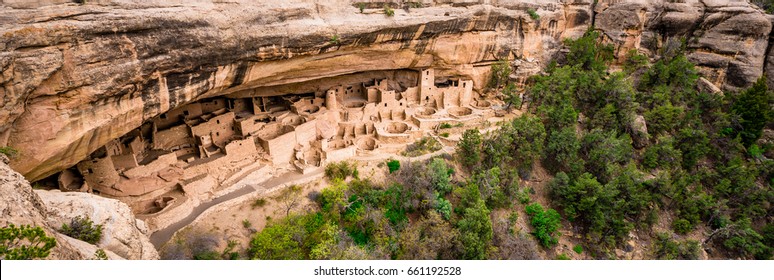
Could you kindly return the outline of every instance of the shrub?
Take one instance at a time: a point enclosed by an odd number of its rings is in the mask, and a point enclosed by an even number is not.
[[[444,198],[439,196],[436,202],[436,206],[435,208],[438,213],[446,220],[449,220],[451,216],[452,209],[452,205],[449,201]]]
[[[248,219],[244,219],[242,222],[244,228],[249,228],[253,225],[252,224]]]
[[[583,248],[580,244],[573,246],[573,251],[577,253],[578,254],[582,254],[583,252]]]
[[[653,243],[653,248],[654,258],[664,260],[695,260],[699,258],[700,247],[698,242],[694,240],[689,240],[678,242],[672,239],[668,233],[658,233]]]
[[[1,147],[0,148],[0,154],[4,154],[10,158],[13,159],[17,157],[19,153],[16,149],[11,147],[5,146]]]
[[[540,204],[534,203],[527,206],[526,211],[527,215],[531,217],[530,223],[534,229],[533,234],[544,247],[550,247],[557,244],[558,240],[554,233],[556,233],[561,223],[559,214],[553,209],[544,210]]]
[[[91,260],[109,260],[109,259],[106,253],[103,249],[98,249],[95,251],[94,258]]]
[[[446,138],[448,138],[450,134],[447,132],[443,132],[445,133],[441,133],[440,136]]]
[[[390,17],[394,16],[394,11],[389,5],[385,4],[383,7],[383,10],[386,16]]]
[[[267,202],[265,198],[257,198],[251,205],[252,209],[260,208],[261,207],[265,206]]]
[[[439,129],[448,129],[454,127],[450,124],[445,122],[440,124]]]
[[[338,45],[342,42],[340,42],[340,38],[338,34],[335,34],[331,36],[330,41],[329,39],[330,44],[337,45]]]
[[[363,14],[365,7],[365,3],[361,2],[356,4],[358,5],[357,6],[361,14],[362,12]]]
[[[444,147],[439,141],[432,137],[424,137],[413,143],[407,146],[405,150],[401,153],[403,156],[414,157],[433,152],[440,150]]]
[[[352,175],[354,170],[354,165],[344,161],[341,162],[328,164],[325,168],[325,174],[330,180],[334,180],[338,179],[343,180]]]
[[[29,225],[23,225],[17,228],[13,223],[0,229],[0,259],[7,260],[29,260],[48,257],[51,249],[56,246],[56,242],[55,238],[47,236],[41,227],[33,227]]]
[[[392,173],[400,169],[400,162],[397,160],[389,160],[387,163],[388,168],[390,173]]]
[[[673,229],[676,233],[681,234],[686,234],[693,230],[693,228],[692,223],[685,219],[676,219],[672,224]]]
[[[573,260],[570,257],[563,253],[559,255],[557,255],[556,260]]]
[[[94,225],[92,220],[88,217],[78,216],[71,220],[71,224],[63,224],[60,232],[66,235],[86,242],[92,244],[96,244],[101,240],[102,234],[103,225]]]
[[[540,15],[538,15],[536,11],[534,9],[530,8],[526,11],[533,20],[538,20],[540,19]]]

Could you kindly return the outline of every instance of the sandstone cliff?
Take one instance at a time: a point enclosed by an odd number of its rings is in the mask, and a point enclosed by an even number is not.
[[[30,180],[39,180],[71,166],[110,141],[140,126],[144,121],[193,100],[269,86],[283,85],[370,71],[433,67],[442,75],[455,75],[473,79],[478,89],[483,85],[491,62],[501,58],[518,59],[520,67],[516,72],[523,78],[536,72],[561,51],[561,40],[578,36],[593,24],[618,48],[619,58],[635,47],[655,57],[664,45],[685,38],[690,57],[714,84],[729,91],[749,85],[765,71],[771,22],[766,15],[745,0],[728,1],[712,0],[449,0],[423,1],[425,8],[395,9],[395,17],[385,16],[380,8],[385,1],[322,1],[302,0],[280,1],[166,1],[98,0],[79,5],[57,0],[22,1],[4,0],[0,18],[0,97],[0,146],[16,147],[23,154],[11,165]],[[369,2],[368,8],[361,14],[355,2]],[[534,10],[539,17],[529,16],[528,10]]]
[[[8,166],[6,157],[0,154],[0,212],[3,217],[0,221],[0,227],[4,227],[9,224],[38,226],[44,229],[46,235],[56,237],[57,245],[51,251],[48,259],[64,259],[73,260],[94,258],[97,249],[102,248],[110,259],[158,259],[158,254],[146,236],[142,234],[136,225],[134,218],[126,205],[117,201],[83,193],[66,194],[58,192],[51,192],[38,190],[34,191],[25,178]],[[105,225],[101,242],[96,246],[58,233],[56,229],[60,228],[62,224],[69,222],[71,218],[79,215],[87,216],[96,222]]]

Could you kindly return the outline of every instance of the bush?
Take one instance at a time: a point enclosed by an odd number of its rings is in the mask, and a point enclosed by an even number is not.
[[[8,157],[12,159],[16,158],[18,156],[19,152],[14,148],[6,146],[2,146],[4,147],[0,147],[0,154],[4,154]]]
[[[451,124],[447,123],[446,124],[445,122],[440,124],[439,129],[449,129],[453,127]]]
[[[337,180],[335,179],[343,180],[352,175],[354,170],[354,165],[345,161],[335,163],[329,163],[325,168],[325,175],[331,180]]]
[[[583,248],[580,244],[573,246],[573,251],[577,253],[578,254],[582,254],[583,252]]]
[[[429,153],[435,152],[440,150],[444,147],[439,141],[432,137],[424,137],[413,143],[407,146],[405,150],[401,154],[408,157],[415,157]],[[445,134],[448,136],[448,133]]]
[[[700,247],[698,241],[693,240],[689,240],[678,242],[672,239],[668,233],[658,233],[653,243],[654,258],[662,260],[695,260],[699,259],[700,253]]]
[[[563,253],[559,255],[557,255],[556,260],[573,260],[570,257]]]
[[[77,216],[71,220],[71,224],[63,224],[60,232],[66,235],[86,242],[92,244],[96,244],[101,240],[102,234],[103,225],[94,225],[92,220],[88,217]]]
[[[685,219],[676,219],[672,224],[673,229],[676,233],[681,234],[686,234],[693,230],[693,226],[690,221],[689,221]]]
[[[258,198],[251,204],[251,208],[254,209],[259,208],[265,206],[267,202],[265,198]]]
[[[390,173],[392,173],[399,170],[400,168],[400,161],[396,160],[389,160],[387,163],[388,168]]]
[[[772,101],[772,94],[767,87],[765,75],[763,76],[750,88],[743,92],[737,101],[733,105],[732,109],[734,113],[740,116],[742,129],[739,133],[742,139],[742,143],[747,147],[753,144],[761,136],[763,128],[774,118],[774,112],[771,108]]]
[[[361,14],[362,12],[363,14],[365,7],[365,3],[361,2],[360,2],[356,4],[358,5],[357,6]]]
[[[249,228],[253,225],[252,224],[248,219],[244,219],[242,222],[244,228],[248,229]]]
[[[539,20],[540,18],[540,17],[534,9],[530,8],[527,11],[527,12],[532,19],[535,20]]]
[[[7,260],[29,260],[48,257],[51,249],[56,246],[56,242],[55,238],[47,236],[41,227],[33,227],[29,225],[23,225],[17,228],[14,224],[10,224],[0,229],[0,259]]]
[[[439,196],[436,202],[436,206],[435,208],[438,213],[446,220],[449,220],[451,216],[452,209],[452,205],[449,201],[444,198]]]
[[[385,4],[383,8],[383,10],[386,16],[390,17],[394,16],[394,11],[389,5]]]
[[[534,203],[527,206],[526,211],[527,215],[531,217],[530,223],[534,229],[533,234],[544,247],[550,247],[558,243],[558,238],[554,235],[558,230],[561,222],[559,214],[555,210],[548,208],[545,212],[543,208],[540,204]]]

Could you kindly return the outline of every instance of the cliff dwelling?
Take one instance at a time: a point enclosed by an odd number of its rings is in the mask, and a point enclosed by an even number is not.
[[[59,173],[57,177],[59,188],[64,191],[90,192],[126,202],[139,218],[152,221],[169,219],[153,219],[193,200],[211,199],[242,177],[259,170],[289,169],[305,174],[321,168],[327,163],[345,160],[358,156],[386,153],[393,154],[435,129],[442,123],[466,124],[495,116],[491,101],[480,100],[471,80],[435,76],[434,68],[383,72],[314,81],[295,86],[258,88],[200,100],[175,108],[144,123],[140,127],[100,148],[74,167]]]

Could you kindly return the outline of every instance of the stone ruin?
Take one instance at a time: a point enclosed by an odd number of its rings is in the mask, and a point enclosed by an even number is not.
[[[494,116],[489,101],[474,100],[473,81],[450,78],[437,84],[433,69],[424,69],[414,74],[413,85],[407,86],[389,78],[377,78],[353,84],[341,84],[322,90],[301,94],[267,95],[254,91],[206,99],[179,107],[158,116],[138,128],[98,149],[90,157],[58,175],[59,188],[65,191],[88,191],[127,202],[140,219],[147,219],[180,205],[193,198],[204,200],[250,173],[262,168],[287,167],[306,173],[322,168],[326,163],[397,149],[411,143],[442,123],[466,123]]]

